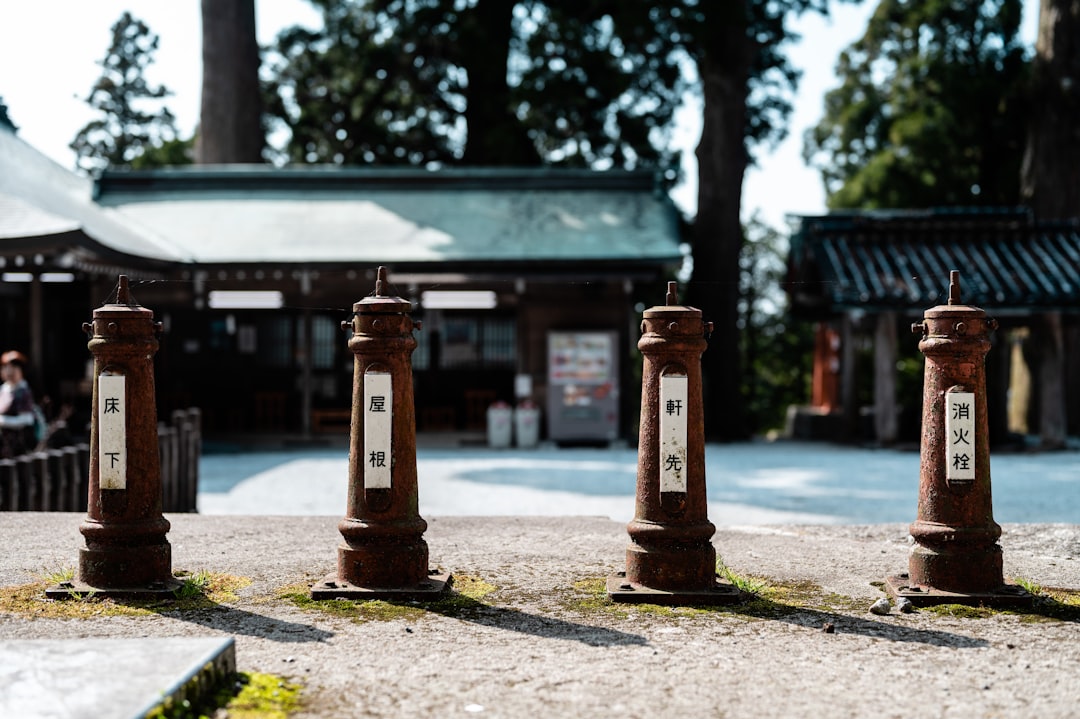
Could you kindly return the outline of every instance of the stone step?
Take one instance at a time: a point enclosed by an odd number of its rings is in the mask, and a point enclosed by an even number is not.
[[[232,637],[176,638],[93,638],[62,640],[16,640],[0,642],[0,717],[27,719],[139,719],[168,700],[194,700],[199,694],[216,689],[236,671],[235,646]]]

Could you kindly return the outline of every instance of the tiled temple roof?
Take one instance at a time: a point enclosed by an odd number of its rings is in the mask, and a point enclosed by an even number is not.
[[[797,309],[835,312],[855,308],[877,311],[889,309],[919,309],[946,302],[949,270],[961,271],[964,303],[999,310],[1054,309],[1080,313],[1080,221],[1037,223],[1029,210],[971,208],[912,212],[847,212],[800,218],[800,226],[792,239],[787,286]]]

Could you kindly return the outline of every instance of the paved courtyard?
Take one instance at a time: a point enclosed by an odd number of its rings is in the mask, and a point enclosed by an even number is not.
[[[915,517],[919,474],[918,451],[858,448],[815,443],[761,442],[707,446],[706,459],[710,519],[719,526],[747,526],[773,524],[870,524],[911,521]],[[572,449],[498,450],[474,447],[422,448],[418,450],[419,507],[423,516],[598,516],[626,522],[633,517],[637,451],[633,449]],[[344,447],[209,454],[202,457],[199,511],[205,514],[287,515],[343,515],[348,477],[347,451]],[[991,477],[996,521],[1019,523],[1080,523],[1080,451],[991,455]]]

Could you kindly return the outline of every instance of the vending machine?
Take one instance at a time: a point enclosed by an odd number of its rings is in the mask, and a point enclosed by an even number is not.
[[[617,333],[612,331],[562,331],[548,333],[548,438],[556,442],[595,441],[614,441],[618,435],[619,391],[619,372],[617,354]]]

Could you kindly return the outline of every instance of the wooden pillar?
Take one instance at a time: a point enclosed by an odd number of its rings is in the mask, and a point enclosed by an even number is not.
[[[831,413],[839,407],[839,388],[838,375],[840,362],[838,355],[840,344],[840,337],[834,328],[827,323],[821,322],[816,326],[812,384],[811,406],[825,413]]]
[[[877,314],[874,347],[874,382],[875,432],[878,442],[887,445],[896,441],[897,435],[896,387],[897,343],[897,321],[895,312],[887,311]]]
[[[43,290],[39,272],[34,274],[29,290],[29,328],[30,336],[29,357],[30,383],[36,382],[40,385],[34,388],[38,401],[44,388],[43,383],[45,379],[44,366],[44,323]]]
[[[1040,316],[1033,327],[1032,336],[1038,355],[1037,365],[1034,369],[1038,378],[1039,408],[1039,421],[1038,428],[1042,448],[1057,449],[1065,446],[1066,429],[1064,336],[1060,312],[1049,312]]]
[[[856,386],[855,367],[855,340],[854,321],[850,314],[845,314],[842,319],[841,326],[840,353],[840,394],[843,411],[843,437],[847,440],[857,439],[859,423],[859,410]]]
[[[986,385],[988,400],[989,438],[991,449],[1008,440],[1009,422],[1008,409],[1010,382],[1012,371],[1012,344],[1008,331],[1000,330],[991,334],[991,347],[986,360]]]
[[[1080,435],[1080,324],[1074,316],[1070,325],[1063,328],[1065,341],[1066,393],[1066,407],[1073,409],[1067,414],[1066,421],[1067,434],[1073,436]]]

